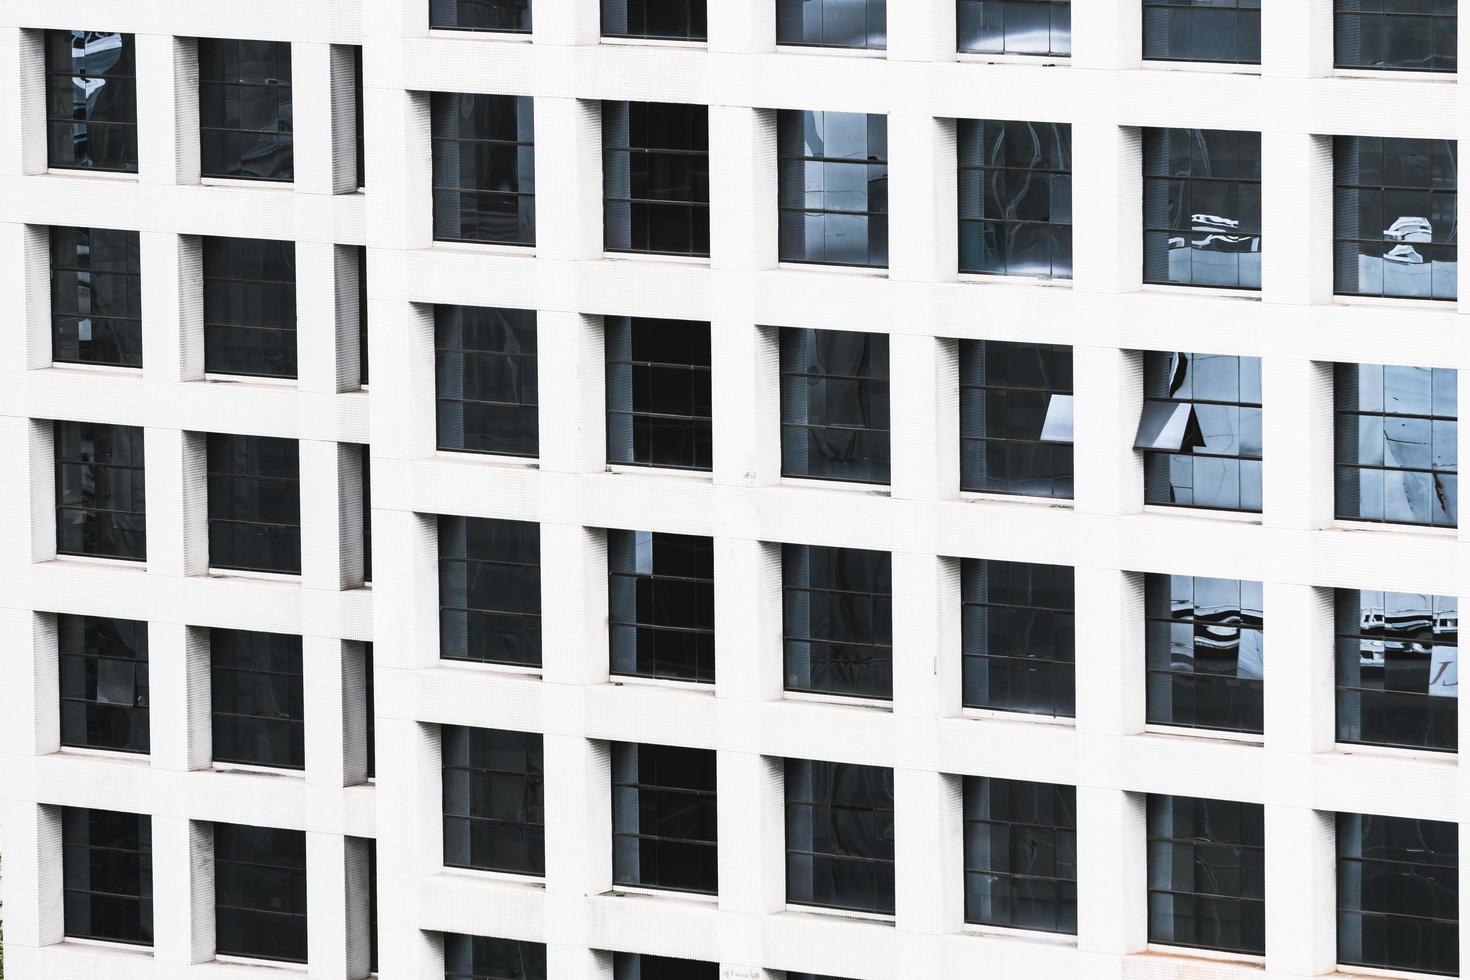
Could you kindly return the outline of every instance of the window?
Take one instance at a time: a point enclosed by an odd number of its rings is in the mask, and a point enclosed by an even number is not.
[[[682,41],[705,41],[707,37],[707,23],[706,0],[601,0],[601,24],[603,37],[637,38]]]
[[[785,765],[786,823],[786,901],[796,904],[889,915],[894,914],[894,806],[892,769],[841,763],[787,759]]]
[[[203,38],[198,40],[201,175],[208,177],[288,182],[294,180],[291,44],[283,41],[243,40]]]
[[[1150,794],[1147,801],[1149,942],[1264,956],[1264,807],[1257,804]]]
[[[297,377],[296,251],[294,242],[250,239],[205,238],[203,244],[205,369],[208,373],[293,379]]]
[[[1263,729],[1263,636],[1262,585],[1258,582],[1173,575],[1149,574],[1145,581],[1147,692],[1147,721],[1151,724],[1260,734]]]
[[[457,306],[435,307],[438,448],[442,450],[533,457],[538,456],[538,373],[536,315],[534,311]]]
[[[712,464],[711,352],[709,323],[636,317],[609,317],[605,319],[607,372],[607,454],[610,463],[710,471]]]
[[[217,954],[303,963],[307,960],[307,878],[305,833],[296,831],[218,823],[214,824],[215,944]]]
[[[547,980],[548,974],[546,946],[542,943],[456,934],[444,934],[445,980]]]
[[[1144,173],[1144,281],[1148,283],[1188,285],[1259,290],[1261,279],[1261,145],[1260,133],[1191,129],[1145,129],[1143,141]]]
[[[887,0],[777,0],[777,44],[881,50],[886,49],[886,14]]]
[[[1145,501],[1152,504],[1253,512],[1262,510],[1262,417],[1261,370],[1259,358],[1177,352],[1145,352],[1144,357],[1144,404],[1134,448],[1144,451]]]
[[[369,964],[369,974],[376,974],[378,970],[379,936],[378,923],[378,886],[377,863],[377,839],[362,839],[367,848],[368,872]]]
[[[1406,0],[1386,5],[1377,0],[1335,0],[1335,46],[1337,67],[1440,72],[1455,72],[1457,68],[1457,27],[1456,6],[1453,0]]]
[[[1406,139],[1342,136],[1334,138],[1335,292],[1339,294],[1454,300],[1457,295],[1457,142],[1452,140]]]
[[[612,743],[613,844],[613,879],[616,884],[716,895],[717,891],[716,755],[715,751],[648,744]]]
[[[364,726],[365,776],[371,780],[376,774],[375,702],[374,645],[369,642],[363,645],[364,695]]]
[[[641,531],[609,530],[607,536],[609,574],[611,674],[713,684],[715,679],[714,586],[713,542],[711,538]]]
[[[67,807],[62,810],[64,910],[64,932],[67,937],[151,946],[153,942],[153,896],[151,830],[151,816],[137,814]]]
[[[1336,594],[1336,738],[1340,742],[1455,752],[1457,746],[1458,709],[1457,644],[1458,602],[1457,597],[1376,591],[1338,590]]]
[[[149,709],[148,632],[145,622],[72,615],[57,615],[60,697],[61,745],[147,754],[150,748]]]
[[[210,629],[210,639],[213,757],[215,761],[301,770],[305,768],[302,642],[301,636],[226,629]]]
[[[1455,976],[1459,971],[1458,828],[1455,823],[1350,813],[1337,814],[1337,915],[1338,961],[1343,964]]]
[[[1261,0],[1143,0],[1143,34],[1144,58],[1153,60],[1261,64]]]
[[[370,446],[364,444],[359,447],[361,476],[362,547],[363,577],[365,584],[372,582],[371,468]]]
[[[781,328],[780,335],[782,438],[782,476],[886,485],[890,480],[889,337],[881,333]]]
[[[961,119],[957,126],[959,161],[959,271],[983,274],[1071,279],[1072,273],[1072,141],[1071,124]]]
[[[369,307],[367,293],[367,247],[356,247],[358,274],[358,310],[359,332],[359,387],[366,387],[369,383]]]
[[[839,112],[782,110],[778,114],[779,259],[784,262],[817,263],[883,268],[888,266],[887,141],[886,116]]]
[[[366,170],[364,94],[363,49],[361,45],[352,46],[353,59],[354,142],[354,161],[356,177],[356,186],[360,189],[365,187]],[[365,261],[365,247],[358,247],[360,262]],[[365,381],[366,375],[365,371],[362,377]]]
[[[136,173],[138,169],[137,104],[133,34],[53,29],[46,32],[46,105],[48,166],[60,169],[83,169]]]
[[[720,973],[719,964],[636,953],[618,952],[613,955],[613,980],[718,980]]]
[[[1336,517],[1350,520],[1452,527],[1457,524],[1457,372],[1452,369],[1338,363],[1335,369],[1336,456]]]
[[[605,248],[609,251],[655,253],[708,257],[710,251],[708,106],[700,105],[630,102],[608,102],[603,105]]]
[[[1065,717],[1075,717],[1075,601],[1073,568],[1061,566],[967,559],[962,564],[962,595],[963,704],[967,707]]]
[[[1076,935],[1077,928],[1076,787],[980,777],[964,777],[965,848],[965,919],[970,923]]]
[[[540,734],[451,726],[442,726],[444,866],[542,876],[545,872],[543,741]]]
[[[299,447],[297,441],[270,437],[209,433],[207,439],[207,451],[210,566],[217,568],[301,574]]]
[[[532,0],[429,0],[430,27],[436,29],[517,33],[529,34],[532,28]]]
[[[142,366],[140,243],[138,232],[91,228],[51,228],[51,310],[53,362],[93,364],[137,368]]]
[[[533,101],[529,96],[433,93],[431,100],[434,237],[438,240],[535,245],[535,171]]]
[[[1070,499],[1073,495],[1073,371],[1071,347],[988,341],[961,341],[960,350],[961,490]]]
[[[785,682],[786,690],[888,700],[892,698],[892,595],[891,554],[884,552],[788,544],[783,546],[783,606]]]
[[[1071,52],[1071,31],[1070,0],[958,0],[958,50],[963,53],[1069,56]]]
[[[442,658],[533,667],[541,665],[541,607],[539,526],[533,523],[489,519],[443,516],[439,518],[440,649]]]
[[[144,436],[142,427],[83,422],[56,421],[54,425],[55,465],[56,547],[58,554],[141,561],[146,559]]]

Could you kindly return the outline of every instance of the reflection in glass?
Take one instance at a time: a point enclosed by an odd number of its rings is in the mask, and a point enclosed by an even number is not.
[[[291,46],[289,42],[201,38],[198,42],[200,139],[200,163],[203,176],[272,181],[294,180]]]
[[[1144,165],[1144,282],[1178,284],[1259,290],[1261,278],[1261,144],[1260,133],[1193,129],[1145,129],[1143,141]]]
[[[842,763],[787,759],[785,765],[786,825],[786,896],[788,903],[890,915],[894,914],[894,788],[893,769]]]
[[[601,0],[601,23],[603,37],[615,37],[683,41],[705,41],[707,36],[707,21],[706,0]]]
[[[210,237],[203,239],[205,369],[207,373],[295,379],[298,361],[297,340],[296,249],[292,241]]]
[[[147,754],[150,747],[149,710],[148,630],[145,622],[74,615],[56,616],[59,667],[60,721],[60,745]]]
[[[435,240],[535,245],[535,163],[533,105],[532,97],[434,92],[431,97],[432,177]]]
[[[1458,829],[1456,823],[1340,812],[1337,817],[1337,956],[1339,963],[1458,977],[1459,962]]]
[[[212,744],[214,761],[300,770],[304,768],[304,690],[301,636],[222,629],[209,630],[211,685]]]
[[[1075,935],[1077,927],[1076,789],[1070,786],[970,776],[964,778],[964,804],[965,920],[970,923]]]
[[[147,560],[144,432],[142,427],[57,420],[53,425],[55,472],[56,553],[136,561]]]
[[[1149,941],[1157,943],[1256,955],[1264,955],[1264,807],[1258,804],[1150,794],[1147,801]]]
[[[430,28],[435,29],[521,33],[530,33],[532,29],[532,0],[429,0]]]
[[[1436,72],[1453,72],[1457,70],[1457,21],[1455,0],[1371,0],[1335,0],[1335,58],[1337,67]]]
[[[1458,601],[1455,597],[1375,591],[1339,590],[1337,594],[1336,659],[1337,741],[1455,752],[1457,747],[1458,650]]]
[[[446,933],[444,939],[445,980],[544,980],[548,980],[546,945],[536,942]]]
[[[777,43],[783,45],[818,46],[878,50],[886,49],[886,16],[887,0],[777,0]]]
[[[617,884],[713,895],[717,893],[717,837],[716,753],[712,750],[617,742],[611,745],[613,882]]]
[[[1263,634],[1262,585],[1258,582],[1149,573],[1145,580],[1147,695],[1147,721],[1151,724],[1252,733],[1263,732]]]
[[[605,317],[607,425],[607,459],[611,463],[708,471],[712,466],[712,391],[710,327],[707,322],[631,317]]]
[[[443,856],[444,866],[537,876],[545,875],[545,828],[543,742],[542,734],[445,725],[441,727],[442,754]]]
[[[1075,672],[1074,571],[1070,567],[1011,562],[965,559],[962,566],[962,597],[963,704],[968,707],[1066,717],[1075,716]]]
[[[783,328],[780,333],[782,460],[782,476],[886,484],[890,476],[889,389],[889,339],[887,334]]]
[[[541,663],[541,602],[539,525],[529,522],[448,516],[438,518],[439,563],[440,655],[443,659],[538,667]]]
[[[538,403],[539,399],[536,311],[440,305],[435,310],[437,447],[442,450],[533,457],[539,453]]]
[[[783,603],[785,687],[789,690],[888,700],[892,698],[892,586],[891,555],[887,552],[788,544],[783,546]]]
[[[1066,346],[1023,344],[998,341],[960,341],[960,400],[961,490],[1071,499],[1073,491],[1073,443],[1072,349]]]
[[[713,538],[641,531],[609,530],[607,536],[609,571],[609,625],[612,674],[713,684],[715,677]]]
[[[999,275],[1072,278],[1072,247],[1071,124],[958,120],[959,171],[960,271]]]
[[[64,935],[71,938],[152,946],[154,929],[151,824],[151,816],[94,809],[62,808],[61,813]]]
[[[698,256],[709,256],[709,159],[708,106],[633,102],[603,102],[604,191],[604,233],[606,250]]]
[[[777,118],[778,154],[779,260],[882,268],[888,265],[887,116],[837,112],[781,110]]]
[[[210,567],[215,568],[301,574],[301,522],[299,444],[294,440],[267,437],[212,433],[207,436],[207,464]]]
[[[307,961],[307,877],[305,832],[297,831],[214,823],[215,948],[219,954],[302,963]]]
[[[1145,59],[1154,60],[1259,64],[1261,59],[1261,0],[1143,0],[1143,47]]]
[[[137,368],[142,366],[140,237],[137,231],[55,227],[51,228],[51,293],[52,361],[58,363],[85,363]]]
[[[957,0],[958,51],[966,53],[1063,56],[1071,55],[1071,0]]]
[[[134,35],[106,32],[54,30],[46,32],[46,133],[49,167],[136,173],[138,168],[136,80],[135,76]]]

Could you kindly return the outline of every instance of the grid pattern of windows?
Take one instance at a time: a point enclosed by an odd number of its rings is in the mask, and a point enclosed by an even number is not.
[[[605,318],[607,371],[607,459],[612,463],[709,471],[712,464],[712,386],[710,325],[705,322],[629,317],[609,317]]]
[[[545,875],[545,836],[543,742],[540,734],[443,725],[441,732],[443,759],[443,833],[445,866],[537,876]]]
[[[547,951],[543,943],[457,934],[444,934],[445,980],[548,980]]]
[[[1052,123],[961,119],[957,127],[959,171],[959,270],[971,273],[1070,279],[1072,275],[1072,126],[1067,123]]]
[[[142,561],[146,559],[144,436],[142,427],[80,422],[56,421],[53,426],[55,454],[56,551],[60,554]]]
[[[1064,717],[1075,716],[1075,600],[1073,568],[1059,566],[968,559],[963,562],[962,597],[963,702],[967,707]]]
[[[1071,0],[957,0],[958,34],[958,50],[963,53],[1056,56],[1065,57],[1071,55]]]
[[[51,232],[51,294],[52,360],[57,363],[83,363],[135,368],[142,367],[140,244],[138,232],[91,228],[52,227]]]
[[[1257,955],[1264,954],[1265,911],[1264,904],[1264,813],[1262,805],[1176,796],[1150,795],[1147,802],[1148,843],[1149,935],[1150,942]]]
[[[705,41],[707,36],[707,17],[706,0],[601,0],[601,27],[603,37],[632,38],[674,41]]]
[[[714,895],[717,891],[716,755],[714,751],[647,744],[614,743],[611,748],[613,816],[613,879],[616,884]]]
[[[786,823],[786,890],[788,903],[888,915],[894,913],[894,794],[892,769],[832,762],[787,759],[785,765]]]
[[[1147,722],[1178,727],[1257,733],[1263,731],[1263,603],[1261,582],[1151,574],[1145,580],[1147,691]]]
[[[304,706],[302,640],[300,636],[211,628],[210,633],[210,655],[213,757],[215,761],[300,770],[305,767]]]
[[[138,168],[137,102],[134,35],[80,30],[54,30],[46,32],[46,125],[48,163],[51,168],[136,173]]]
[[[532,28],[532,0],[429,0],[430,28],[437,29],[471,31],[487,31],[529,34]]]
[[[893,651],[892,566],[890,553],[786,543],[783,547],[783,604],[785,683],[786,690],[886,700],[892,697]]]
[[[296,441],[269,437],[210,433],[207,437],[207,468],[210,566],[216,568],[299,574],[301,569],[301,501],[299,447]]]
[[[809,46],[882,50],[886,48],[887,0],[777,0],[777,43],[784,45]]]
[[[1338,67],[1425,72],[1453,72],[1457,70],[1457,25],[1456,6],[1453,0],[1398,0],[1389,4],[1378,0],[1335,0],[1335,59]]]
[[[1337,816],[1337,917],[1338,961],[1343,964],[1453,976],[1459,975],[1458,827],[1455,823],[1341,812]]]
[[[438,519],[439,559],[440,651],[441,658],[534,667],[541,664],[541,599],[539,526],[525,522],[443,516]]]
[[[200,142],[201,171],[204,176],[267,181],[292,181],[294,177],[292,78],[291,44],[283,41],[201,38],[198,42]]]
[[[1449,751],[1456,751],[1458,719],[1458,601],[1457,597],[1380,591],[1338,590],[1336,597],[1336,733],[1339,742]]]
[[[1070,347],[989,341],[963,341],[960,345],[960,422],[961,490],[1071,499],[1073,492],[1073,437],[1072,352]]]
[[[1076,792],[1075,787],[991,778],[965,777],[964,784],[965,840],[965,920],[970,923],[1075,935],[1077,928]]]
[[[612,674],[713,684],[715,679],[714,584],[714,551],[712,538],[640,531],[609,530],[607,537],[609,572],[609,638]]]
[[[272,240],[207,238],[203,244],[205,369],[209,373],[294,379],[297,375],[296,243]]]
[[[782,262],[815,263],[881,268],[888,266],[887,116],[825,111],[780,110],[777,116],[779,231],[779,257]]]
[[[214,826],[215,949],[220,954],[289,962],[305,963],[307,959],[307,889],[306,834],[298,831],[219,823]]]
[[[73,615],[57,615],[61,738],[61,745],[147,754],[150,747],[148,644],[147,624],[139,621]]]
[[[64,905],[65,933],[67,937],[151,946],[153,942],[153,904],[151,816],[71,807],[62,810]]]
[[[440,450],[534,457],[539,453],[537,332],[535,311],[455,306],[435,307],[437,443]]]
[[[533,100],[529,97],[434,92],[431,99],[434,238],[441,240],[523,245],[535,245],[535,166]]]
[[[708,107],[694,105],[633,102],[608,102],[603,105],[604,238],[606,250],[708,257],[710,248]]]
[[[890,475],[889,337],[885,334],[784,328],[780,332],[782,453],[782,475],[787,476],[864,483],[889,483]]]
[[[1261,56],[1261,0],[1143,0],[1143,42],[1144,58],[1154,60],[1259,64]]]
[[[1143,217],[1144,245],[1143,279],[1147,283],[1186,285],[1259,290],[1261,282],[1261,138],[1259,133],[1194,129],[1144,129]]]

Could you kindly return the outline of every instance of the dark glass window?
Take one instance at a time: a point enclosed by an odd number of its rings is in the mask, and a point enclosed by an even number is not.
[[[1337,915],[1338,961],[1344,964],[1454,976],[1459,972],[1458,828],[1456,823],[1340,812],[1337,817]]]
[[[292,58],[290,42],[202,38],[198,40],[201,172],[203,176],[272,181],[292,181],[294,176],[293,151]]]
[[[1071,786],[977,777],[964,777],[965,863],[965,918],[969,923],[1070,934],[1077,931],[1076,790]]]
[[[105,229],[53,227],[51,231],[51,291],[52,361],[59,363],[86,363],[138,368],[142,366],[140,243],[138,232]]]
[[[297,378],[296,244],[291,241],[220,238],[203,239],[205,370],[209,373],[280,378]]]
[[[64,908],[64,933],[68,937],[152,946],[153,942],[153,896],[151,830],[151,816],[137,814],[67,807],[62,810]]]
[[[225,629],[210,629],[213,757],[215,761],[302,770],[305,764],[302,641],[301,636]]]
[[[780,351],[783,476],[883,484],[890,480],[889,338],[886,334],[795,328],[780,329]]]
[[[1261,59],[1261,0],[1143,0],[1143,47],[1145,59],[1154,60],[1259,64]]]
[[[1144,450],[1145,500],[1151,504],[1256,512],[1262,509],[1262,418],[1261,367],[1259,358],[1177,352],[1150,351],[1144,354],[1144,403],[1134,448]]]
[[[46,103],[48,166],[63,169],[85,169],[134,173],[138,171],[137,102],[133,35],[107,32],[56,30],[46,31]]]
[[[1073,495],[1073,388],[1072,349],[1066,346],[1021,344],[997,341],[961,341],[960,349],[961,490],[1070,499]]]
[[[969,707],[1066,717],[1075,717],[1075,608],[1074,571],[1071,567],[968,559],[962,563],[962,595],[963,704]]]
[[[612,674],[709,683],[715,681],[714,585],[713,542],[711,538],[641,531],[609,530],[607,537],[609,572],[609,621]]]
[[[376,839],[364,839],[368,849],[368,905],[369,927],[369,972],[374,974],[378,972],[378,953],[379,941],[378,918],[377,846]]]
[[[545,874],[543,740],[540,734],[443,725],[442,732],[444,865],[448,866],[540,876]]]
[[[613,980],[718,980],[720,974],[719,965],[714,963],[636,953],[616,952],[613,958]]]
[[[445,980],[548,980],[546,945],[534,942],[456,934],[444,934]]]
[[[1340,136],[1334,138],[1335,292],[1341,294],[1452,300],[1457,296],[1457,141]]]
[[[517,33],[530,33],[532,29],[532,0],[429,0],[430,27],[436,29]]]
[[[613,816],[613,879],[616,884],[710,894],[717,893],[716,752],[709,750],[647,744],[613,743],[611,748]]]
[[[367,778],[374,778],[376,774],[375,678],[374,671],[374,643],[364,643],[364,697],[365,703],[364,712],[365,774]]]
[[[541,665],[541,607],[539,525],[532,523],[503,520],[440,516],[439,523],[440,652],[442,658],[535,667]]]
[[[818,263],[884,268],[888,266],[887,116],[825,111],[780,110],[778,116],[779,259],[785,262]]]
[[[1379,0],[1335,0],[1335,58],[1337,67],[1416,71],[1455,72],[1457,68],[1457,21],[1455,0],[1399,0],[1386,4]]]
[[[959,267],[961,272],[1070,279],[1072,275],[1072,140],[1070,124],[962,119],[958,121],[959,173]]]
[[[892,594],[891,555],[887,552],[793,544],[783,545],[783,604],[785,687],[789,690],[887,700],[892,698]]]
[[[1450,527],[1457,524],[1457,372],[1453,369],[1338,363],[1335,370],[1336,458],[1336,515],[1341,519]]]
[[[356,184],[359,189],[365,187],[365,130],[363,52],[362,45],[353,46],[354,82],[355,146],[354,160],[356,177]],[[359,248],[359,255],[365,254],[365,248]],[[365,371],[363,375],[364,381],[366,376]]]
[[[1448,751],[1457,750],[1458,601],[1457,597],[1376,591],[1338,590],[1336,597],[1336,698],[1337,740],[1341,742]]]
[[[1150,573],[1145,579],[1147,692],[1147,722],[1154,724],[1261,734],[1263,723],[1263,636],[1262,585],[1258,582]]]
[[[216,951],[220,954],[303,963],[307,960],[307,878],[305,833],[296,831],[218,823],[214,825],[214,854]]]
[[[707,39],[707,21],[706,0],[601,0],[601,28],[603,37],[614,37],[687,41],[703,41]]]
[[[709,471],[712,465],[712,393],[710,328],[707,322],[630,317],[605,318],[607,377],[607,456],[612,463]]]
[[[1071,52],[1071,0],[957,0],[958,28],[958,51],[965,53],[1069,56]]]
[[[606,102],[603,106],[605,245],[606,250],[698,256],[709,256],[709,159],[708,106],[633,102]]]
[[[456,306],[435,307],[438,448],[442,450],[534,457],[539,454],[536,311]]]
[[[788,759],[785,764],[786,825],[786,886],[788,903],[881,914],[894,914],[894,806],[893,769],[841,763]]]
[[[886,16],[887,0],[777,0],[777,44],[884,50],[886,46]]]
[[[358,275],[359,366],[359,386],[369,385],[369,307],[367,293],[367,249],[359,246],[356,250],[357,255]]]
[[[1258,804],[1150,794],[1147,803],[1149,911],[1149,941],[1158,943],[1258,955],[1264,955],[1264,807]]]
[[[518,245],[535,245],[535,169],[533,105],[532,97],[435,92],[431,100],[434,237],[439,240],[482,242]]]
[[[148,629],[145,622],[71,615],[57,615],[59,664],[61,745],[147,754],[150,748],[149,709]]]
[[[293,440],[269,437],[210,433],[207,438],[208,496],[210,566],[220,568],[299,574],[301,569],[299,444]]]
[[[54,426],[55,466],[56,546],[57,554],[142,561],[146,559],[144,436],[142,427],[83,422],[55,421]]]
[[[370,451],[369,445],[360,445],[362,527],[363,577],[365,583],[370,583],[372,579],[371,472]]]
[[[1261,274],[1261,142],[1260,133],[1193,129],[1145,129],[1143,143],[1144,167],[1144,282],[1260,290]]]

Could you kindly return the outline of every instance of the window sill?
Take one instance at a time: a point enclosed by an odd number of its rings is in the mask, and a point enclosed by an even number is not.
[[[1157,943],[1148,943],[1144,950],[1149,953],[1164,955],[1177,960],[1198,960],[1219,963],[1230,963],[1261,968],[1265,967],[1265,957],[1261,955],[1179,946]]]
[[[610,673],[608,683],[612,687],[638,687],[681,691],[713,697],[716,693],[715,684],[702,682],[648,677]]]
[[[708,268],[710,264],[710,257],[702,255],[688,255],[673,253],[629,251],[608,250],[603,249],[602,260],[611,262],[628,261],[639,263],[664,263]]]
[[[1447,527],[1387,522],[1365,521],[1357,521],[1345,519],[1336,519],[1325,529],[1347,532],[1383,532],[1404,535],[1412,534],[1440,538],[1453,539],[1458,538],[1459,532],[1458,527]]]
[[[960,490],[958,499],[965,503],[1013,503],[1028,506],[1072,510],[1076,507],[1073,498],[1057,498],[1018,494],[991,493]]]
[[[1043,67],[1071,67],[1071,56],[1055,55],[1033,55],[956,51],[956,60],[963,64],[1028,65]]]
[[[544,890],[546,886],[545,877],[509,872],[445,866],[438,873],[447,877],[458,878],[468,881],[473,881],[526,886]]]
[[[1458,71],[1436,72],[1425,70],[1403,69],[1333,68],[1329,74],[1321,77],[1389,81],[1431,82],[1454,85],[1457,81]],[[1404,974],[1391,973],[1386,975],[1399,976]]]
[[[304,781],[306,773],[304,769],[291,769],[254,764],[212,761],[208,769],[200,771],[219,773],[272,776]]]
[[[153,946],[110,940],[104,940],[66,935],[62,941],[63,945],[83,947],[89,950],[104,950],[109,952],[151,957],[155,956],[155,950]]]
[[[1140,289],[1142,293],[1160,295],[1181,295],[1198,297],[1202,296],[1222,298],[1230,298],[1252,302],[1260,302],[1262,293],[1259,287],[1225,287],[1201,285],[1162,283],[1142,283]]]
[[[1073,289],[1074,279],[1050,276],[1004,275],[989,273],[980,273],[959,271],[955,281],[962,284],[975,285],[1013,285],[1017,287],[1040,288],[1058,288]]]
[[[256,385],[261,387],[275,389],[295,389],[299,386],[297,379],[256,376],[251,375],[235,374],[205,373],[198,381],[208,384]]]
[[[1446,313],[1457,313],[1457,301],[1453,299],[1435,299],[1420,297],[1395,297],[1334,293],[1330,301],[1333,306],[1346,307],[1390,309],[1398,311],[1413,310],[1436,311]]]
[[[517,469],[534,470],[540,468],[539,457],[528,457],[463,451],[447,449],[436,449],[430,458],[438,462],[460,465],[490,465],[503,466]]]
[[[864,709],[873,709],[889,714],[893,713],[893,702],[889,700],[801,691],[785,689],[783,693],[783,700],[794,703],[813,704]]]
[[[532,258],[536,258],[536,246],[495,242],[484,242],[434,239],[427,250],[431,252],[455,253],[467,255],[493,255]]]
[[[871,60],[887,58],[887,48],[873,49],[831,45],[782,43],[778,42],[776,48],[777,54],[833,56]]]
[[[1356,756],[1356,757],[1427,764],[1439,764],[1451,767],[1458,765],[1458,753],[1452,750],[1442,751],[1335,742],[1333,748],[1333,754],[1343,757]]]
[[[966,922],[962,929],[963,934],[978,937],[1031,942],[1074,948],[1077,944],[1077,937],[1071,934],[1048,932],[1043,931]]]
[[[35,176],[79,177],[126,183],[139,183],[139,173],[115,171],[96,170],[85,168],[57,168],[49,167],[42,173]]]
[[[1141,62],[1143,70],[1196,72],[1215,74],[1234,74],[1258,77],[1262,75],[1262,66],[1258,63],[1233,63],[1227,62],[1150,59],[1144,57]]]
[[[712,482],[713,474],[711,470],[703,470],[618,463],[606,463],[604,471],[609,474],[631,476],[638,475],[677,479],[694,479],[704,482]]]
[[[1076,717],[1036,714],[1017,711],[969,707],[962,707],[960,717],[965,719],[1010,722],[1026,725],[1043,725],[1057,728],[1076,729]],[[988,927],[999,929],[1006,934],[1022,931],[1005,927]],[[1052,935],[1046,932],[1041,935]]]
[[[708,40],[627,37],[600,35],[599,40],[600,45],[623,47],[636,47],[645,46],[679,48],[698,50],[708,50]]]
[[[1240,511],[1179,505],[1145,504],[1141,513],[1156,515],[1183,516],[1197,519],[1225,521],[1259,526],[1263,524],[1263,513],[1254,511]]]
[[[147,567],[146,561],[141,561],[128,559],[66,554],[56,554],[51,557],[35,562],[35,564],[69,564],[134,571],[138,573],[146,573]]]
[[[1143,734],[1202,741],[1227,742],[1242,745],[1260,747],[1264,746],[1264,735],[1256,733],[1238,732],[1157,724],[1145,724]],[[1178,947],[1163,947],[1172,950]]]
[[[113,376],[120,378],[128,378],[139,381],[143,380],[143,367],[128,367],[119,365],[97,364],[53,361],[46,365],[30,369],[34,371],[48,371],[69,372],[73,371],[83,374]]]
[[[518,676],[541,681],[544,668],[538,667],[441,658],[437,661],[440,666],[452,669],[460,669],[482,673]]]
[[[96,759],[131,763],[141,766],[151,766],[151,757],[149,752],[133,752],[125,750],[63,745],[50,754],[81,759]]]
[[[269,190],[275,190],[282,193],[292,193],[296,190],[294,180],[289,181],[201,176],[198,181],[198,186],[209,187],[252,188],[261,188]]]
[[[825,488],[844,491],[865,493],[880,497],[891,497],[891,485],[833,480],[810,477],[782,476],[777,485],[784,487]]]
[[[888,266],[879,267],[782,260],[777,263],[776,269],[782,271],[794,271],[819,274],[830,274],[878,279],[886,279],[890,276]]]
[[[876,913],[805,905],[787,902],[783,911],[787,914],[799,916],[811,916],[859,921],[888,926],[896,926],[896,916],[892,914]]]
[[[685,901],[700,905],[719,905],[719,894],[708,894],[639,886],[614,884],[610,890],[601,894],[608,897],[649,898],[661,901]]]
[[[533,34],[529,32],[432,28],[426,33],[429,38],[439,38],[455,40],[473,40],[479,42],[485,41],[502,43],[529,44],[533,42]]]
[[[1336,964],[1336,972],[1327,976],[1350,978],[1387,978],[1387,980],[1445,980],[1445,974],[1432,974],[1401,970],[1345,964]]]
[[[301,573],[287,573],[225,568],[209,567],[205,570],[204,577],[223,579],[241,579],[285,584],[300,585],[302,580]]]
[[[306,963],[276,960],[225,954],[216,954],[213,961],[225,965],[238,965],[251,967],[284,970],[305,974],[308,968]]]

